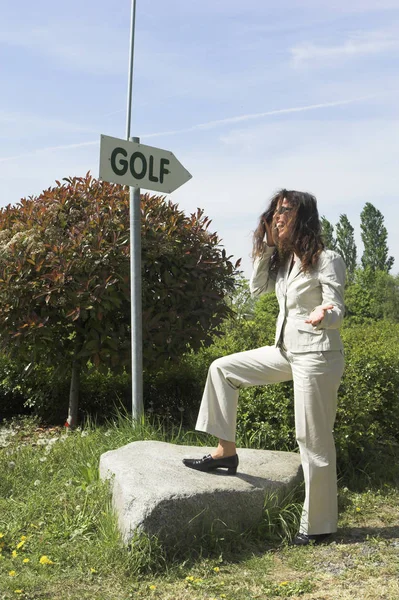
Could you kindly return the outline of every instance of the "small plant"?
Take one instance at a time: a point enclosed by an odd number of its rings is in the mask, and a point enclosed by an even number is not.
[[[315,584],[310,581],[306,579],[302,581],[283,581],[279,583],[270,584],[264,587],[264,592],[266,596],[271,598],[276,597],[281,597],[286,598],[294,596],[299,596],[311,592],[315,589]]]
[[[260,529],[263,532],[272,540],[287,541],[291,541],[298,531],[301,517],[303,503],[300,499],[302,489],[299,487],[293,489],[288,495],[283,497],[277,492],[273,492],[266,497],[264,505],[264,517]]]

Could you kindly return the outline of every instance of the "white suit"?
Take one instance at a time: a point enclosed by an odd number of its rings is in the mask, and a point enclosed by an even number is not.
[[[308,273],[302,271],[299,264],[295,264],[290,273],[288,263],[280,268],[274,280],[269,274],[269,264],[274,248],[266,246],[264,254],[255,260],[250,285],[252,294],[256,296],[275,290],[280,309],[277,321],[275,345],[235,354],[217,359],[210,367],[198,418],[196,428],[227,441],[235,441],[236,417],[239,388],[293,380],[294,386],[296,436],[300,451],[305,483],[305,501],[302,514],[300,533],[317,534],[335,532],[337,527],[337,492],[335,447],[332,432],[336,414],[337,394],[344,367],[343,348],[338,329],[341,324],[344,312],[343,294],[346,268],[343,260],[336,252],[326,250],[321,253],[317,266]],[[334,306],[317,326],[304,323],[314,307],[330,303]]]

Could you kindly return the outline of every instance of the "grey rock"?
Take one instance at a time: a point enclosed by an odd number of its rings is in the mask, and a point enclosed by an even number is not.
[[[184,457],[200,457],[211,452],[213,448],[182,446],[153,441],[138,441],[101,455],[100,464],[100,478],[110,480],[114,507],[117,514],[119,526],[124,542],[128,544],[137,531],[156,536],[164,546],[189,546],[205,534],[225,535],[230,531],[243,531],[261,522],[266,500],[273,492],[281,498],[290,492],[302,479],[299,455],[295,453],[248,449],[238,449],[240,463],[236,476],[227,475],[226,470],[218,470],[212,473],[204,473],[187,468],[181,463]]]

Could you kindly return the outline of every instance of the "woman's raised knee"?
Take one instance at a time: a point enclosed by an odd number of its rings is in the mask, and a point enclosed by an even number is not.
[[[210,366],[209,369],[210,372],[214,372],[219,371],[225,369],[229,367],[231,363],[230,359],[229,361],[230,356],[223,356],[213,361]]]

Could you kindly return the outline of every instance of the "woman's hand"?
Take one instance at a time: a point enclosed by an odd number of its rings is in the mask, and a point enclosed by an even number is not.
[[[272,234],[272,224],[271,220],[269,223],[265,218],[263,220],[265,228],[265,236],[264,240],[268,246],[273,246],[275,245]]]
[[[325,304],[327,305],[323,305],[315,307],[312,311],[309,316],[305,321],[305,323],[309,323],[313,325],[314,326],[318,325],[324,318],[326,311],[334,308],[334,305],[330,304]]]

